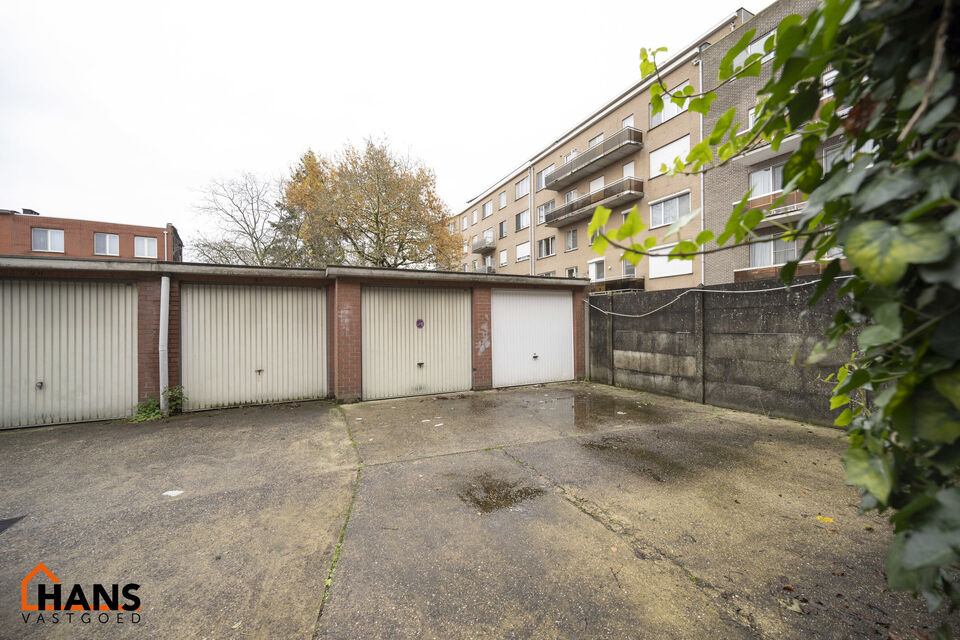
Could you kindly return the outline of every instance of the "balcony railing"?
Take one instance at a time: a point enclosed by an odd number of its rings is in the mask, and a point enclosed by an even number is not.
[[[637,152],[642,148],[642,132],[638,129],[631,127],[625,127],[612,137],[587,150],[559,167],[545,178],[545,188],[553,190],[559,190],[576,182],[589,173],[595,172],[622,158]]]
[[[629,201],[638,199],[643,197],[643,183],[641,179],[628,177],[617,181],[555,209],[545,216],[546,226],[559,227],[568,225],[591,216],[597,206],[603,206],[611,208]]]
[[[473,253],[484,254],[493,252],[496,248],[496,240],[493,238],[488,238],[481,236],[472,241],[471,248]]]

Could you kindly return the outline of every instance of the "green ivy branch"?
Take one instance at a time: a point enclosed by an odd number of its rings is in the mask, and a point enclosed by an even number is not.
[[[841,247],[854,272],[839,284],[840,259],[827,261],[810,301],[811,306],[833,288],[843,305],[806,361],[818,362],[848,335],[856,335],[857,350],[829,381],[834,385],[830,408],[839,411],[834,424],[846,429],[850,446],[844,457],[846,481],[862,488],[862,510],[890,511],[895,537],[887,556],[886,571],[890,587],[922,594],[931,610],[960,607],[960,222],[960,115],[957,86],[960,63],[960,25],[950,0],[823,0],[807,17],[792,15],[783,19],[760,53],[751,54],[735,69],[735,62],[757,35],[749,28],[722,57],[715,89],[696,94],[691,87],[672,92],[664,85],[655,58],[663,49],[641,51],[641,74],[655,79],[650,92],[653,113],[662,111],[665,99],[706,116],[717,93],[740,78],[770,74],[757,95],[754,126],[742,129],[734,107],[719,115],[711,132],[673,163],[672,174],[712,171],[762,144],[778,151],[786,138],[801,138],[783,166],[783,194],[766,208],[748,209],[749,192],[735,205],[723,229],[701,231],[694,239],[680,241],[669,254],[670,259],[686,259],[735,247],[756,237],[755,228],[795,190],[805,198],[796,226],[779,224],[779,238],[803,241],[796,258],[781,269],[781,278],[790,285],[801,257],[822,261],[832,249]],[[617,230],[605,230],[611,210],[598,207],[588,230],[598,254],[617,246],[634,265],[659,243],[656,238],[633,241],[645,228],[635,206]],[[818,152],[838,139],[843,147],[827,172],[818,160]],[[670,226],[666,237],[676,234],[700,212],[694,211]],[[824,73],[837,71],[830,96],[823,96]]]

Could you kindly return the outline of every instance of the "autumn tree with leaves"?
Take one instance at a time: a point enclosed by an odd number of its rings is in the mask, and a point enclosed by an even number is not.
[[[396,154],[383,142],[368,140],[362,148],[347,145],[340,153],[330,157],[320,156],[311,151],[305,152],[285,183],[282,201],[284,209],[303,220],[302,234],[306,242],[338,246],[338,263],[393,268],[409,267],[451,269],[461,259],[462,241],[451,226],[452,217],[436,191],[435,173],[420,162]]]

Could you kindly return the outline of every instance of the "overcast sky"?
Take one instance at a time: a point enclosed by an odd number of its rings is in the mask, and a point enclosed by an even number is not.
[[[282,177],[308,147],[325,155],[370,136],[387,137],[396,150],[415,156],[437,171],[439,191],[452,211],[638,79],[638,52],[642,46],[665,46],[676,52],[741,6],[709,0],[602,2],[325,2],[130,2],[11,0],[0,3],[0,208],[32,208],[44,215],[157,225],[175,223],[187,242],[199,227],[193,208],[206,182],[247,172]],[[771,1],[759,0],[745,7],[755,13]]]

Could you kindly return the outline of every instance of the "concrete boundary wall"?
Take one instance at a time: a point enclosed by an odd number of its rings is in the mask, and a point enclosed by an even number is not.
[[[830,384],[818,379],[835,372],[855,348],[852,339],[845,340],[836,351],[814,366],[806,367],[802,365],[840,306],[834,285],[812,309],[806,305],[816,286],[810,285],[783,290],[779,279],[704,287],[705,291],[692,290],[671,304],[685,290],[629,291],[591,295],[589,316],[591,380],[721,406],[821,424],[832,424],[834,413],[829,410]],[[818,278],[799,278],[797,284],[814,281]],[[667,306],[642,318],[613,315],[638,316],[655,310]]]

